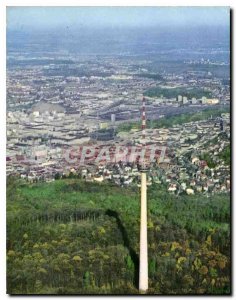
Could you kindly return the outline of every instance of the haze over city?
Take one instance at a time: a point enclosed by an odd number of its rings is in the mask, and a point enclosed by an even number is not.
[[[28,30],[43,29],[48,29],[58,27],[73,27],[74,29],[82,27],[130,27],[148,27],[155,26],[156,30],[160,27],[167,27],[170,29],[174,27],[185,27],[208,26],[224,26],[229,28],[229,9],[225,7],[175,7],[89,7],[9,7],[7,10],[7,23],[8,29],[24,29]]]

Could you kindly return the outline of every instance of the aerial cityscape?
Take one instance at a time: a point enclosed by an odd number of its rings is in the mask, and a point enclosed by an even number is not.
[[[6,147],[7,197],[7,294],[138,294],[139,252],[139,222],[141,175],[145,164],[145,185],[147,189],[148,279],[147,294],[216,294],[223,295],[231,293],[230,230],[230,151],[231,147],[230,88],[230,8],[186,8],[131,7],[107,8],[9,7],[7,11],[7,97],[6,101],[7,143]]]

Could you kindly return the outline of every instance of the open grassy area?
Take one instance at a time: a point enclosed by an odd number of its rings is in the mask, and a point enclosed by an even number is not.
[[[29,184],[9,178],[7,189],[7,292],[14,294],[138,294],[138,276],[140,192],[138,188],[122,188],[109,184],[87,183],[78,179],[66,179],[48,183]],[[226,294],[230,292],[230,200],[228,194],[216,195],[208,198],[204,196],[182,196],[178,198],[168,194],[158,185],[148,186],[148,234],[149,268],[149,294],[184,294],[188,293],[207,294]]]

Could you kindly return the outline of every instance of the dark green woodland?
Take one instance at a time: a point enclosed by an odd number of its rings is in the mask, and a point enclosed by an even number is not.
[[[76,178],[59,180],[49,183],[40,183],[30,184],[8,176],[7,189],[7,292],[11,294],[139,294],[138,285],[140,191],[138,187],[128,188],[121,188],[110,183],[102,184],[86,182]],[[170,195],[159,185],[148,186],[148,241],[149,263],[149,294],[230,294],[230,197],[227,193],[207,197],[203,195],[179,196]]]

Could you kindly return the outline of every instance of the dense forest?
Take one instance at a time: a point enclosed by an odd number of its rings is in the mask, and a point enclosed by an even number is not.
[[[121,188],[108,183],[102,184],[85,182],[79,179],[65,179],[47,183],[30,184],[9,176],[7,184],[7,292],[11,294],[138,294],[139,225],[140,193],[139,188]],[[167,194],[159,185],[148,186],[148,240],[149,262],[149,294],[230,294],[230,199],[228,194],[215,195],[211,197],[202,196],[184,196],[178,197]]]

